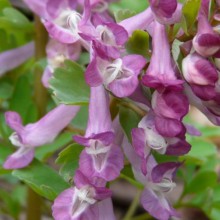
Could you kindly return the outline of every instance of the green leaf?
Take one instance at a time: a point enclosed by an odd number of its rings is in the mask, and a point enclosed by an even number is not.
[[[120,106],[119,111],[119,120],[122,127],[124,131],[130,142],[131,142],[131,132],[132,128],[133,128],[137,127],[139,122],[140,122],[141,118],[137,113],[132,110],[131,109]]]
[[[214,187],[217,183],[217,178],[218,178],[217,174],[213,171],[203,171],[205,172],[200,172],[196,174],[196,175],[188,185],[186,188],[186,193],[197,193],[201,192],[209,187]]]
[[[147,57],[149,56],[148,52],[149,48],[149,34],[147,32],[140,30],[135,30],[132,35],[129,39],[126,45],[126,48],[129,53],[134,54],[139,54],[144,56]]]
[[[72,124],[74,127],[85,130],[87,126],[88,116],[88,106],[81,106],[81,107],[75,118],[73,119]]]
[[[13,92],[13,86],[9,83],[5,81],[0,81],[0,99],[7,99],[11,97]]]
[[[55,96],[59,99],[61,103],[67,104],[78,105],[88,104],[89,98],[89,87],[86,83],[84,77],[84,70],[81,66],[76,63],[75,63],[68,60],[66,61],[65,62],[65,68],[60,68],[56,69],[54,74],[51,80],[50,81],[50,86],[52,89]]]
[[[109,4],[110,11],[113,13],[116,11],[123,9],[127,9],[135,11],[136,13],[140,12],[144,10],[149,6],[148,1],[142,0],[135,0],[137,1],[131,0],[119,0],[121,1],[114,2]]]
[[[181,63],[178,61],[182,61],[180,59],[182,58],[180,50],[180,46],[182,43],[182,42],[176,39],[173,41],[173,42],[171,51],[173,56],[173,58],[177,65],[178,67],[178,63]]]
[[[70,181],[74,175],[76,168],[77,170],[79,158],[81,152],[84,148],[84,147],[78,144],[72,144],[66,148],[61,152],[60,152],[58,157],[56,161],[56,163],[61,165],[60,172],[60,173],[64,178],[66,181]]]
[[[204,127],[199,128],[200,132],[201,131],[203,137],[213,137],[217,136],[216,137],[220,135],[220,127],[218,126],[206,126]]]
[[[4,8],[3,11],[3,15],[4,16],[0,17],[0,27],[6,29],[10,29],[13,31],[17,30],[20,31],[33,31],[33,25],[22,13],[17,10],[13,8]]]
[[[115,12],[114,11],[114,16],[117,23],[118,23],[123,20],[133,16],[136,14],[135,12],[128,9],[123,9],[119,10]]]
[[[54,200],[58,194],[59,194],[64,190],[69,187],[69,184],[64,181],[58,174],[58,173],[51,168],[46,165],[42,164],[42,163],[35,159],[28,167],[22,169],[16,170],[15,170],[11,173],[16,177],[23,181],[29,186],[37,193],[42,196],[50,200]]]
[[[191,161],[194,163],[198,164],[202,164],[206,162],[210,156],[216,155],[217,151],[216,146],[212,143],[208,141],[201,138],[193,138],[188,142],[190,143],[192,147],[189,153],[181,158],[186,159],[186,163],[188,163]]]
[[[13,95],[10,101],[10,105],[9,109],[13,111],[15,111],[19,113],[23,119],[24,119],[27,113],[29,106],[30,102],[32,99],[31,95],[32,93],[32,89],[31,87],[27,76],[21,76],[18,80],[15,87]]]
[[[0,16],[2,13],[3,9],[7,7],[11,7],[11,5],[9,1],[7,0],[1,0],[0,3]]]
[[[182,22],[183,28],[186,34],[187,33],[188,35],[188,30],[191,29],[194,23],[195,22],[200,8],[201,0],[187,0],[183,6],[182,11],[183,15]]]
[[[66,145],[72,141],[72,137],[73,133],[67,132],[60,134],[52,143],[48,144],[45,145],[38,148],[36,148],[35,154],[36,158],[40,160],[44,160],[50,156],[57,150]]]

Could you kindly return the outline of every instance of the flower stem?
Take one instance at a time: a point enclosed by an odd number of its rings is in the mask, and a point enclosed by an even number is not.
[[[132,216],[134,215],[137,208],[139,204],[140,194],[141,196],[141,191],[139,190],[136,195],[127,212],[124,218],[122,219],[125,220],[131,220]]]
[[[47,92],[46,90],[41,83],[42,71],[40,68],[36,67],[34,73],[34,98],[38,111],[38,118],[42,117],[45,114],[46,110],[47,96]],[[48,39],[48,36],[46,31],[44,27],[41,22],[39,17],[35,15],[35,58],[36,62],[45,57],[45,50]],[[28,189],[27,206],[27,213],[26,220],[41,220],[41,214],[42,198],[30,188]]]
[[[38,109],[38,116],[39,118],[44,115],[46,111],[47,95],[47,91],[44,87],[41,81],[42,75],[43,74],[42,69],[36,66],[34,74],[34,97],[36,105]],[[48,35],[44,27],[41,22],[39,17],[35,15],[35,57],[36,61],[38,61],[46,56],[46,50],[45,50],[48,39]]]

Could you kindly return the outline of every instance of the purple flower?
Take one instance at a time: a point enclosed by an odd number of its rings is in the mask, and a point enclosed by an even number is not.
[[[149,0],[150,4],[150,7],[154,14],[157,20],[158,21],[162,24],[170,24],[179,23],[181,19],[182,9],[182,5],[180,4],[178,4],[177,0]]]
[[[67,59],[73,60],[73,61],[78,59],[81,51],[81,44],[78,42],[71,44],[63,44],[59,42],[52,39],[51,39],[47,45],[46,51],[47,53],[47,59],[48,63],[47,67],[46,67],[43,75],[42,80],[43,85],[47,88],[49,87],[49,80],[52,76],[56,68],[61,67],[64,65],[64,61]]]
[[[163,17],[168,18],[172,17],[172,14],[176,11],[177,7],[177,1],[175,0],[168,0],[170,1],[164,0],[149,0],[150,4],[150,6],[152,10],[155,14],[156,15],[159,17]]]
[[[184,134],[185,132],[185,127],[184,127],[182,122],[181,121],[183,117],[187,114],[189,109],[189,105],[187,97],[181,92],[175,92],[171,90],[166,90],[162,93],[158,93],[160,92],[155,91],[152,98],[152,107],[155,114],[155,127],[158,132],[162,135],[168,137],[173,137]]]
[[[134,148],[136,152],[142,159],[146,159],[149,155],[151,152],[151,150],[154,150],[161,154],[175,155],[177,156],[185,154],[190,150],[191,146],[186,142],[184,138],[175,137],[171,138],[160,135],[157,130],[155,126],[155,118],[152,112],[149,112],[148,115],[143,118],[138,125],[138,128],[133,128],[132,131],[132,143]]]
[[[142,56],[138,55],[127,55],[122,58],[118,58],[118,59],[111,61],[104,60],[98,57],[99,56],[94,56],[93,60],[89,65],[86,71],[86,82],[91,86],[98,86],[102,84],[115,95],[119,97],[125,97],[131,95],[135,90],[139,84],[138,75],[143,67],[145,66],[146,62]]]
[[[4,164],[4,169],[15,169],[24,167],[28,165],[32,160],[34,156],[34,148],[52,142],[61,131],[68,125],[78,112],[80,108],[79,106],[66,106],[62,104],[49,112],[45,116],[35,123],[31,123],[27,125],[23,126],[21,117],[18,113],[9,111],[5,113],[6,122],[10,128],[15,131],[9,138],[13,145],[18,146],[18,150],[7,158]]]
[[[124,44],[127,41],[128,37],[127,31],[121,26],[113,22],[105,21],[106,20],[99,16],[95,16],[93,29],[87,30],[85,29],[81,31],[80,36],[86,41],[91,41],[92,43],[92,48],[98,56],[102,58],[102,59],[106,59],[108,60],[109,58],[116,59],[120,57],[120,50],[119,50]]]
[[[110,190],[104,187],[96,186],[88,179],[78,170],[75,174],[74,180],[75,184],[75,187],[72,187],[64,191],[56,198],[52,207],[52,214],[55,220],[76,220],[97,219],[97,220],[108,219],[103,215],[108,214],[109,220],[113,220],[115,219],[112,208],[111,200],[108,199],[112,194]]]
[[[194,54],[190,54],[186,57],[183,59],[182,66],[183,74],[185,79],[190,85],[194,93],[200,98],[204,100],[209,100],[215,97],[216,96],[215,85],[218,79],[218,75],[217,71],[215,67],[211,62],[206,59],[195,53]]]
[[[146,168],[148,172],[146,176],[145,176],[137,170],[135,175],[144,185],[145,183],[145,188],[141,196],[141,203],[145,210],[149,212],[152,216],[159,220],[168,220],[172,216],[179,216],[177,212],[172,208],[165,196],[165,194],[171,191],[177,185],[173,182],[173,178],[175,174],[176,170],[181,164],[173,162],[162,163],[158,165],[152,155],[148,157],[146,164]]]
[[[198,54],[199,53],[201,56],[208,57],[214,55],[220,48],[220,35],[214,32],[212,27],[209,23],[208,19],[205,13],[201,12],[199,15],[198,20],[198,31],[194,38],[193,39],[193,44],[194,48]]]
[[[1,53],[0,54],[0,76],[1,76],[8,71],[9,71],[17,67],[23,63],[28,59],[34,55],[34,44],[35,43],[31,42],[27,44],[14,49],[8,50]]]
[[[165,26],[160,24],[159,23],[155,21],[154,23],[153,44],[153,53],[152,55],[150,64],[147,70],[146,75],[144,75],[142,81],[144,85],[161,91],[162,90],[168,87],[177,90],[181,90],[183,81],[182,80],[178,80],[175,74],[172,63],[171,58],[170,52],[170,48],[167,37]]]
[[[176,170],[180,165],[179,163],[171,162],[163,163],[158,165],[153,157],[154,156],[149,155],[144,161],[137,155],[132,147],[126,138],[124,138],[122,146],[123,146],[124,151],[132,166],[134,175],[136,179],[142,183],[146,187],[142,193],[141,198],[141,203],[145,210],[151,215],[157,219],[162,220],[168,220],[172,216],[178,216],[177,212],[173,209],[166,198],[166,193],[170,192],[176,185],[173,180]]]
[[[215,100],[205,101],[201,100],[200,98],[196,96],[192,90],[189,85],[186,84],[184,85],[185,89],[184,91],[187,96],[188,99],[190,103],[200,110],[212,123],[216,125],[220,125],[220,110],[219,106],[220,102],[216,102]],[[218,97],[219,99],[219,94]]]
[[[123,155],[120,149],[115,141],[115,137],[111,120],[109,109],[109,98],[107,94],[102,85],[100,86],[91,88],[91,92],[89,110],[89,118],[87,127],[85,137],[78,136],[74,136],[74,140],[80,144],[84,145],[86,147],[81,154],[79,164],[81,172],[86,176],[90,178],[95,176],[102,178],[107,181],[110,181],[116,178],[120,173],[120,171],[123,167]]]

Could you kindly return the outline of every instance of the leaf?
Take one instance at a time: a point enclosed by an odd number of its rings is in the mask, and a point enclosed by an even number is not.
[[[11,97],[13,92],[13,86],[9,83],[5,81],[0,81],[0,99],[7,99]]]
[[[186,34],[188,34],[188,30],[191,29],[194,23],[195,22],[200,8],[201,0],[187,0],[183,6],[182,11],[183,16],[182,21],[183,28]]]
[[[148,52],[149,48],[149,34],[147,32],[140,30],[135,30],[132,35],[129,39],[126,45],[126,48],[129,53],[134,54],[139,54],[143,56],[147,57],[149,56]]]
[[[207,188],[210,187],[212,188],[213,187],[217,184],[217,174],[213,171],[203,171],[205,172],[200,172],[196,174],[196,175],[188,185],[186,188],[186,193],[196,193],[194,194],[201,192]]]
[[[180,46],[182,43],[182,42],[176,39],[173,41],[171,52],[172,51],[173,58],[177,65],[178,65],[179,62],[178,62],[181,55],[180,50]]]
[[[212,143],[208,141],[201,138],[193,138],[188,142],[190,143],[192,147],[189,153],[181,158],[186,159],[186,163],[188,163],[191,161],[194,163],[198,164],[202,164],[206,162],[210,156],[216,155],[217,151],[216,146]]]
[[[61,103],[75,105],[79,105],[88,104],[89,98],[89,87],[86,83],[83,75],[84,71],[82,67],[76,63],[73,62],[69,60],[68,60],[64,62],[66,63],[64,68],[58,68],[56,69],[54,74],[50,81],[50,86],[52,89],[55,96],[59,99]]]
[[[220,133],[220,127],[218,126],[206,126],[204,127],[199,128],[200,132],[201,131],[203,137],[216,137],[214,136],[218,137]]]
[[[21,116],[24,119],[27,113],[29,106],[30,103],[32,99],[31,95],[32,93],[32,89],[30,85],[29,80],[27,76],[21,76],[18,80],[15,87],[14,92],[10,101],[10,105],[9,108],[10,110],[18,112]]]
[[[3,9],[7,7],[11,7],[11,5],[9,1],[7,0],[1,0],[0,3],[0,16],[2,13]]]
[[[75,171],[77,168],[78,167],[78,163],[81,151],[85,148],[84,147],[78,144],[72,144],[66,148],[61,152],[60,152],[58,157],[56,161],[57,164],[61,164],[60,173],[64,178],[66,181],[70,181],[74,175]]]
[[[114,13],[116,11],[123,9],[127,9],[135,11],[136,13],[140,12],[144,10],[149,6],[148,1],[142,0],[135,0],[137,1],[131,0],[119,0],[121,1],[117,1],[109,4],[109,8],[112,13]]]
[[[38,148],[36,148],[35,154],[36,158],[40,160],[44,160],[50,156],[57,150],[67,144],[72,141],[72,136],[73,134],[69,132],[66,132],[61,134],[52,142],[53,143],[47,144]]]
[[[117,23],[118,23],[123,20],[133,16],[136,14],[135,12],[128,9],[123,9],[119,10],[115,12],[114,11],[114,16]]]
[[[122,127],[124,131],[130,142],[131,142],[131,132],[132,128],[133,128],[137,127],[139,122],[140,122],[141,118],[137,113],[132,110],[131,109],[120,106],[119,111],[119,120]]]
[[[82,106],[74,119],[73,118],[72,124],[74,127],[85,130],[87,126],[88,116],[88,106]]]
[[[23,31],[33,31],[33,25],[22,13],[17,10],[13,8],[4,8],[3,11],[3,15],[4,16],[0,17],[0,27],[6,29],[10,29],[16,31],[14,30]]]
[[[50,200],[54,200],[58,194],[59,194],[64,190],[69,187],[69,184],[64,181],[58,174],[58,173],[48,166],[43,164],[37,160],[35,159],[28,167],[21,169],[12,171],[12,175],[23,181],[29,186],[37,193],[42,196]]]

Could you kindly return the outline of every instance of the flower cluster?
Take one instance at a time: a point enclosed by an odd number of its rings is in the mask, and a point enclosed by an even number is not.
[[[51,39],[47,46],[47,56],[48,64],[41,79],[44,87],[49,88],[49,81],[57,67],[61,67],[66,59],[75,61],[79,58],[81,51],[89,51],[90,61],[85,72],[85,81],[90,87],[89,116],[87,127],[84,136],[74,135],[74,141],[85,147],[79,157],[79,167],[74,176],[74,186],[64,191],[55,200],[52,208],[54,220],[115,220],[111,198],[112,191],[107,188],[107,183],[116,179],[119,175],[124,166],[124,156],[128,159],[132,167],[136,180],[142,183],[144,187],[140,201],[144,209],[158,220],[168,220],[172,216],[179,216],[166,198],[166,193],[170,191],[175,187],[174,178],[176,172],[181,163],[177,162],[158,163],[155,158],[155,154],[180,156],[189,153],[191,146],[186,140],[186,133],[197,136],[201,133],[190,125],[184,123],[183,118],[188,112],[191,103],[206,115],[208,119],[216,125],[220,125],[220,87],[219,82],[220,36],[212,26],[208,18],[208,9],[209,1],[203,0],[198,15],[198,31],[193,38],[182,44],[185,56],[182,62],[182,72],[177,66],[171,54],[171,43],[166,29],[181,21],[182,11],[182,5],[175,0],[149,0],[150,7],[140,13],[116,23],[109,12],[108,5],[112,0],[58,0],[24,0],[30,9],[40,17]],[[23,126],[19,115],[15,112],[6,112],[6,122],[15,131],[10,137],[11,143],[19,148],[16,152],[7,158],[4,167],[8,169],[17,169],[28,165],[34,157],[34,148],[52,141],[72,120],[80,108],[79,106],[68,106],[61,104],[35,123]],[[141,108],[146,113],[136,127],[132,128],[130,142],[122,129],[117,115],[112,116],[110,110],[110,104],[112,97],[129,101]],[[150,60],[138,54],[128,54],[125,47],[127,41],[135,30],[142,30],[148,32],[152,40],[152,52]],[[22,60],[18,60],[13,66],[18,65],[30,56],[33,49],[33,43],[17,49],[12,53],[26,53]],[[11,50],[0,56],[0,61],[7,58]],[[182,32],[181,28],[176,36],[181,36]],[[148,87],[150,95],[144,93]]]

